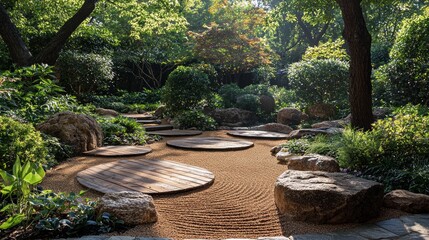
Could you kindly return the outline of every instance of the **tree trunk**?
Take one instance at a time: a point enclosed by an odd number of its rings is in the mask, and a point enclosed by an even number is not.
[[[59,56],[59,54],[68,39],[77,28],[94,10],[96,4],[98,0],[86,0],[82,6],[74,15],[74,16],[67,21],[65,23],[56,34],[54,37],[47,45],[35,58],[34,63],[45,63],[50,65],[54,65]]]
[[[336,0],[341,9],[344,25],[343,35],[349,47],[349,51],[351,60],[350,65],[350,77],[349,96],[352,118],[352,127],[369,131],[374,120],[372,112],[372,99],[371,94],[372,90],[371,83],[371,61],[370,57],[371,37],[366,27],[361,6],[360,7],[361,0]]]
[[[2,4],[0,4],[0,35],[7,46],[9,50],[10,56],[13,62],[20,66],[26,66],[31,64],[32,58],[32,54],[28,49],[15,25],[11,22],[10,18],[6,10]]]

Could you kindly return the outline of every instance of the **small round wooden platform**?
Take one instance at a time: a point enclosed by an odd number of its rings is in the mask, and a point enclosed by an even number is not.
[[[123,160],[95,166],[82,171],[77,174],[77,181],[81,184],[87,187],[103,193],[125,191],[136,191],[148,194],[160,194],[181,192],[205,186],[214,181],[214,175],[209,171],[202,168],[176,162],[164,160]]]
[[[147,114],[122,114],[122,116],[135,119],[138,120],[151,120],[156,118],[153,115],[149,114],[145,113]]]
[[[167,124],[165,125],[143,125],[143,127],[144,127],[146,131],[153,131],[164,130],[168,130],[173,129],[173,125],[169,125]]]
[[[226,133],[229,135],[236,136],[238,137],[255,138],[277,139],[284,139],[288,137],[288,134],[273,132],[264,131],[254,130],[238,130],[234,131],[230,131]]]
[[[202,133],[202,131],[194,130],[185,130],[173,129],[171,130],[153,131],[147,132],[147,134],[156,135],[173,137],[176,136],[191,136],[198,135]]]
[[[143,155],[151,152],[153,150],[149,147],[141,146],[104,146],[106,147],[102,147],[89,151],[85,152],[82,154],[93,156],[113,157],[130,156]]]
[[[137,123],[146,124],[161,124],[161,120],[157,119],[146,120],[142,119],[141,121],[141,119],[137,119],[136,121]]]
[[[192,137],[194,138],[189,138],[174,140],[167,141],[167,145],[173,147],[189,149],[198,150],[239,150],[249,148],[253,146],[253,142],[246,141],[235,139],[228,138],[212,137]]]

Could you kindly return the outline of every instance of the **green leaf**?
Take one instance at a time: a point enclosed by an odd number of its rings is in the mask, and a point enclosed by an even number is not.
[[[5,185],[11,185],[11,183],[15,181],[16,177],[3,170],[0,170],[0,175],[2,178]]]
[[[42,166],[42,165],[39,164],[38,168],[36,170],[37,174],[43,179],[46,173],[45,172]]]
[[[23,180],[28,183],[32,185],[34,185],[41,182],[44,179],[35,171],[37,170],[33,170],[33,171],[29,173],[25,176]]]
[[[0,225],[0,229],[2,230],[9,229],[19,224],[24,220],[25,220],[25,214],[17,214],[12,216],[7,220],[7,221]]]
[[[13,166],[13,175],[18,177],[22,169],[22,166],[18,155],[16,159],[16,160]]]
[[[10,194],[12,191],[14,186],[12,185],[8,185],[10,186],[6,186],[1,189],[1,193],[4,195]]]
[[[27,174],[31,172],[32,169],[30,168],[32,167],[30,162],[28,160],[24,165],[21,172],[21,177],[23,177],[27,175]]]
[[[1,212],[11,212],[11,211],[16,204],[10,203],[12,204],[8,204],[3,207],[0,211]]]

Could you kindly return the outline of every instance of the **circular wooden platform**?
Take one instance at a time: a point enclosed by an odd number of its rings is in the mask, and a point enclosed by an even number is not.
[[[122,116],[135,119],[138,120],[151,120],[156,118],[153,115],[145,113],[141,114],[122,114]]]
[[[188,149],[201,150],[237,150],[249,148],[253,146],[253,142],[246,141],[235,139],[228,138],[212,137],[192,137],[194,138],[189,138],[174,140],[167,141],[167,145],[169,146]]]
[[[202,168],[176,162],[164,160],[147,160],[123,160],[95,166],[82,171],[77,174],[77,181],[81,184],[87,187],[103,193],[125,191],[137,191],[148,194],[160,194],[181,192],[205,186],[214,182],[214,175],[209,171]]]
[[[146,120],[144,119],[140,120],[142,119],[137,119],[136,121],[137,123],[146,124],[161,124],[161,120],[157,119]]]
[[[147,132],[152,131],[164,130],[168,130],[173,129],[173,125],[166,124],[164,125],[143,125],[143,126]]]
[[[226,133],[229,135],[236,136],[238,137],[255,138],[277,139],[284,139],[288,137],[288,134],[273,132],[264,131],[254,130],[238,130],[234,131],[230,131]]]
[[[202,133],[202,131],[194,130],[185,130],[174,129],[170,130],[154,131],[147,132],[147,134],[165,136],[172,136],[170,137],[179,136],[191,136],[198,135]]]
[[[104,146],[106,147],[102,147],[89,151],[85,152],[82,154],[93,156],[113,157],[130,156],[143,155],[151,152],[153,150],[149,147],[141,146]]]

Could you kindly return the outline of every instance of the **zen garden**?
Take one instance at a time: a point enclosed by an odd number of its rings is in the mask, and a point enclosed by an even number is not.
[[[85,239],[89,240],[234,239],[272,240],[375,239],[429,239],[429,2],[424,0],[74,0],[0,0],[0,239]]]

